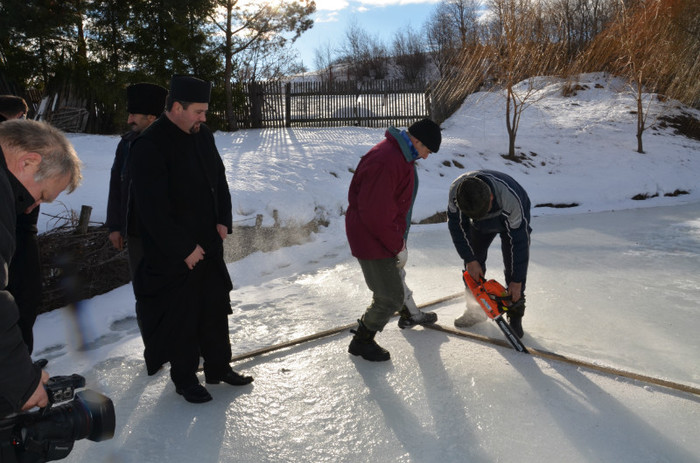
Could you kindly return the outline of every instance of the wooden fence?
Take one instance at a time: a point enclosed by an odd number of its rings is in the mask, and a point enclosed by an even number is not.
[[[33,113],[32,117],[36,120],[43,120],[66,132],[80,133],[85,132],[91,115],[87,108],[91,106],[89,99],[84,97],[78,96],[71,86],[67,85],[62,89],[40,99],[39,103]],[[36,102],[37,96],[36,92],[31,95],[32,100]]]
[[[389,125],[404,126],[424,117],[430,117],[430,98],[425,83],[414,84],[403,81],[377,81],[367,82],[344,81],[336,82],[251,83],[244,85],[243,90],[246,103],[244,109],[235,114],[240,128],[295,127],[331,127],[346,126],[385,127]]]

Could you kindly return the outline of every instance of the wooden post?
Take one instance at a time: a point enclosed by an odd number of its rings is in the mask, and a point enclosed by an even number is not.
[[[90,217],[91,215],[92,207],[84,205],[81,207],[81,211],[78,226],[78,234],[82,235],[86,234],[88,229]]]
[[[291,127],[291,83],[287,82],[285,86],[285,127]]]
[[[249,85],[249,95],[251,106],[250,110],[251,116],[251,128],[263,128],[263,110],[264,94],[262,86],[256,82],[251,82]]]

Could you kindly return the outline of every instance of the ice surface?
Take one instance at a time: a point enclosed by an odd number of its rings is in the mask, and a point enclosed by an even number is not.
[[[464,462],[700,462],[699,396],[608,375],[421,328],[400,331],[393,320],[376,339],[393,354],[390,362],[373,364],[347,354],[348,332],[238,362],[233,366],[255,376],[255,383],[247,387],[209,386],[214,401],[200,405],[188,404],[174,392],[167,367],[151,378],[146,375],[129,284],[81,303],[74,313],[67,308],[39,316],[35,329],[35,356],[49,358],[49,373],[86,375],[88,386],[113,398],[118,416],[115,439],[100,443],[79,441],[65,462]],[[533,208],[533,233],[525,321],[525,345],[608,366],[700,388],[700,191],[700,142],[673,135],[671,129],[650,130],[645,136],[646,155],[635,153],[633,101],[600,75],[585,75],[580,79],[590,87],[573,98],[562,98],[557,81],[543,87],[543,98],[523,114],[517,144],[526,157],[523,163],[506,162],[501,156],[507,145],[501,98],[491,94],[475,94],[444,124],[442,149],[419,165],[420,189],[413,215],[416,221],[445,210],[450,181],[466,170],[488,167],[509,173],[525,186],[535,204],[579,203],[574,209]],[[383,137],[384,129],[341,128],[258,130],[216,134],[231,186],[236,220],[245,223],[262,213],[265,226],[272,224],[275,209],[283,223],[322,216],[331,222],[306,244],[249,256],[228,266],[234,281],[230,334],[235,355],[355,322],[371,298],[345,240],[343,217],[350,177],[361,155]],[[431,308],[447,326],[464,311],[462,269],[445,224],[413,225],[409,239],[408,281],[419,305],[454,294],[456,298]],[[104,220],[109,172],[118,137],[74,135],[70,136],[85,164],[85,182],[74,194],[58,198],[70,209],[93,205],[93,220]],[[497,244],[488,260],[488,278],[503,279]],[[501,332],[488,320],[468,331],[499,339]],[[63,204],[42,205],[42,212],[58,214]],[[659,195],[644,202],[630,199],[637,194]],[[41,231],[51,226],[51,219],[42,215]],[[663,196],[678,189],[690,194],[674,197]]]

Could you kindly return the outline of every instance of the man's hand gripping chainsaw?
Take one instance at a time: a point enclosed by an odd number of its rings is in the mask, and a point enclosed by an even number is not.
[[[520,298],[516,303],[513,303],[511,297],[503,286],[495,280],[487,280],[481,279],[477,283],[466,270],[463,274],[464,282],[471,291],[477,301],[488,317],[495,321],[513,348],[519,352],[528,353],[526,348],[515,334],[508,323],[504,319],[503,314],[518,315],[522,316],[524,309],[524,298]]]
[[[465,283],[489,318],[494,319],[502,314],[521,315],[524,300],[522,297],[518,302],[513,303],[511,297],[505,287],[495,280],[487,280],[481,279],[477,283],[465,270],[463,277]]]

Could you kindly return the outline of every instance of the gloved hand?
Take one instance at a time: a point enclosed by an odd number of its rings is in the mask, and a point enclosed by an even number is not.
[[[401,269],[405,267],[406,263],[407,263],[408,253],[407,249],[404,242],[404,244],[403,248],[396,257],[397,261],[397,268]]]

